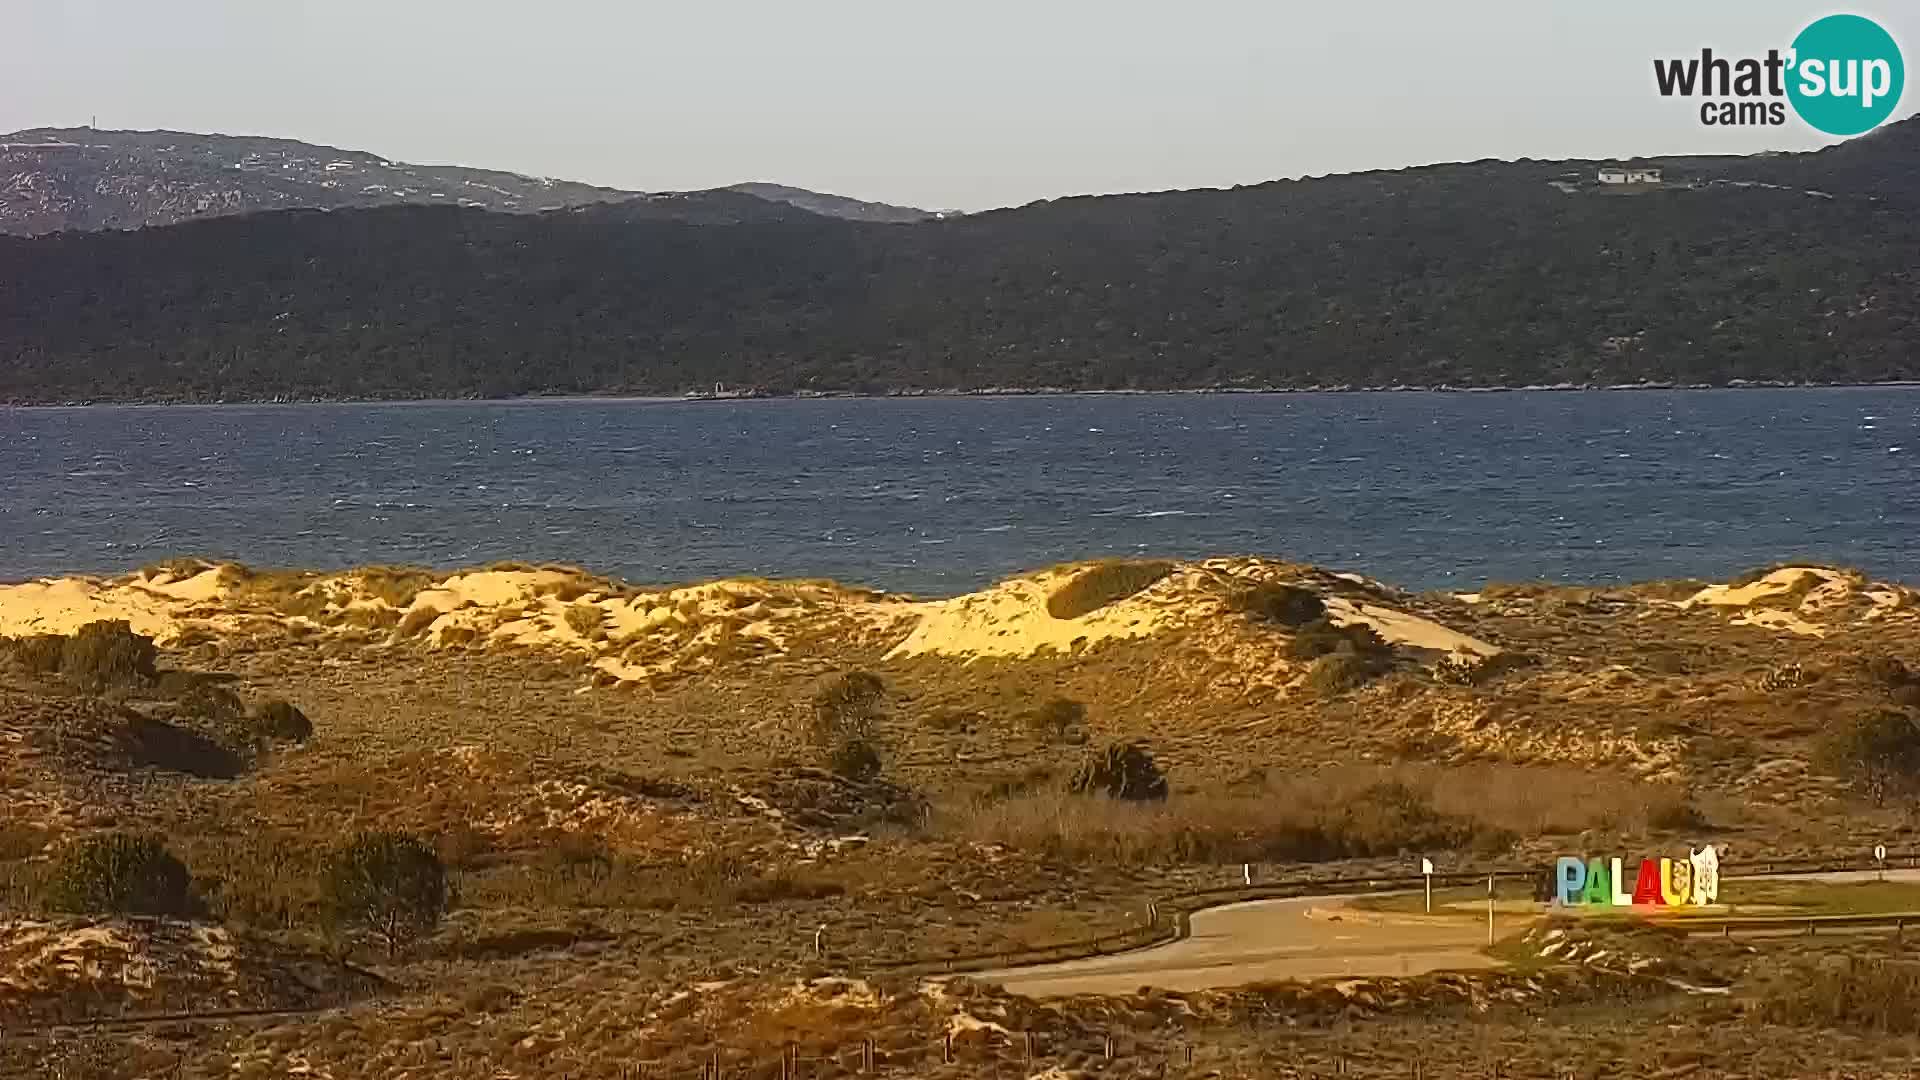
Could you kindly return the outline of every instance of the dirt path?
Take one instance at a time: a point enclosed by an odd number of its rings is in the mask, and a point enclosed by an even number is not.
[[[1494,967],[1499,963],[1479,952],[1487,943],[1486,920],[1462,915],[1389,915],[1354,910],[1346,905],[1356,894],[1248,902],[1200,911],[1191,916],[1191,935],[1177,942],[1129,953],[1046,965],[982,972],[968,977],[1026,995],[1049,996],[1082,993],[1128,993],[1147,985],[1170,990],[1190,990],[1270,980],[1349,975],[1412,975],[1436,970]],[[1512,917],[1501,933],[1518,932],[1526,923]]]

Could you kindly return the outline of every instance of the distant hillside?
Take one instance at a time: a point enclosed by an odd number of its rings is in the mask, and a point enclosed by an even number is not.
[[[633,196],[616,202],[597,203],[550,212],[552,216],[569,221],[602,224],[630,224],[648,222],[676,222],[701,225],[765,224],[825,219],[823,215],[783,201],[775,201],[732,189],[713,189],[700,191]]]
[[[814,192],[773,183],[745,183],[731,186],[728,190],[743,192],[766,200],[787,203],[820,215],[858,221],[905,223],[924,221],[941,215],[931,211]]]
[[[529,217],[447,206],[260,214],[135,232],[0,238],[0,400],[471,396],[611,392],[676,393],[717,383],[772,392],[1051,387],[1090,389],[1866,381],[1920,377],[1920,122],[1910,122],[1813,154],[1664,159],[1667,183],[1627,188],[1594,184],[1597,162],[1474,162],[1214,190],[1067,199],[903,227],[781,211],[774,221],[740,215],[742,193],[705,193],[683,202],[644,200]]]
[[[451,205],[514,213],[531,213],[638,198],[679,200],[631,210],[633,217],[666,217],[683,208],[707,224],[782,219],[787,215],[737,201],[737,191],[773,207],[795,206],[815,214],[859,220],[916,221],[932,216],[923,211],[854,200],[771,184],[750,184],[685,203],[691,193],[661,196],[467,167],[411,165],[372,154],[273,138],[186,133],[41,128],[0,135],[0,234],[35,235],[66,230],[129,229],[266,210],[362,208],[395,205]]]
[[[420,166],[386,160],[377,155],[281,139],[169,132],[102,131],[90,129],[36,129],[0,136],[0,232],[31,235],[69,229],[123,229],[174,223],[194,218],[289,208],[329,209],[434,202],[512,212],[530,212],[629,197],[630,193],[588,185],[464,167]]]

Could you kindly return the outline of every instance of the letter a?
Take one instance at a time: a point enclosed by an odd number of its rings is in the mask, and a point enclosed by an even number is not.
[[[1659,905],[1663,902],[1661,884],[1660,868],[1652,859],[1642,859],[1632,899],[1635,905]]]
[[[1610,881],[1605,863],[1596,859],[1590,862],[1587,869],[1587,876],[1583,893],[1583,903],[1601,906],[1609,905],[1611,901]]]

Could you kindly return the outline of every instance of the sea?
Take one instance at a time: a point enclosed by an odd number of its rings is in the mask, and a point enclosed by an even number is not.
[[[0,408],[0,581],[72,573],[120,573],[170,556],[197,555],[273,567],[335,568],[374,563],[459,567],[501,560],[573,563],[639,583],[660,584],[737,574],[829,578],[917,595],[953,595],[1026,569],[1088,557],[1261,554],[1359,572],[1409,589],[1470,589],[1490,581],[1616,582],[1683,577],[1718,579],[1761,565],[1801,559],[1854,566],[1891,579],[1920,580],[1920,387],[1808,389],[1099,395],[684,401],[610,400]]]

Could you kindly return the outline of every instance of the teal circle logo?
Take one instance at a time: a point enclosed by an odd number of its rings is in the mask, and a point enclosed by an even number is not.
[[[1792,43],[1793,57],[1787,92],[1795,111],[1807,124],[1829,135],[1850,136],[1867,132],[1888,118],[1900,100],[1904,85],[1904,65],[1898,46],[1890,34],[1874,21],[1855,14],[1836,14],[1819,19],[1802,30]]]

